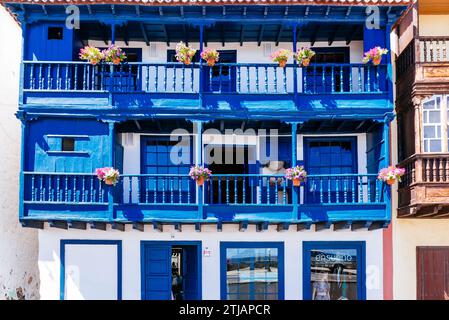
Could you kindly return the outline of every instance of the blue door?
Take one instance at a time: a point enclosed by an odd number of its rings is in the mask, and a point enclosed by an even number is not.
[[[306,169],[309,175],[318,175],[315,177],[311,177],[307,180],[306,191],[307,189],[306,198],[308,203],[317,203],[321,202],[325,203],[346,202],[355,198],[352,192],[354,185],[357,181],[351,175],[357,173],[357,145],[355,137],[327,137],[323,138],[305,138],[305,159]]]
[[[171,246],[168,244],[156,244],[152,245],[145,245],[143,248],[143,265],[144,271],[142,275],[142,298],[145,300],[171,300],[171,288],[172,284],[171,269]]]
[[[141,249],[141,267],[142,271],[141,294],[142,299],[147,300],[197,300],[201,299],[201,242],[189,241],[174,241],[166,242],[152,241],[142,242]]]

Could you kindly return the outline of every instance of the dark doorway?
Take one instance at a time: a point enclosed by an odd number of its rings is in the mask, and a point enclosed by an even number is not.
[[[239,146],[234,145],[218,147],[209,145],[208,148],[213,148],[211,155],[214,155],[213,152],[222,152],[223,160],[221,164],[212,162],[209,166],[213,173],[212,179],[209,184],[209,199],[209,203],[221,204],[236,203],[251,203],[251,199],[254,199],[253,191],[255,192],[256,179],[248,175],[256,172],[255,153],[255,147]]]
[[[204,79],[206,79],[204,82],[204,92],[236,92],[236,65],[225,65],[228,64],[235,64],[237,61],[237,52],[234,50],[223,50],[219,52],[219,63],[213,67],[204,66]]]

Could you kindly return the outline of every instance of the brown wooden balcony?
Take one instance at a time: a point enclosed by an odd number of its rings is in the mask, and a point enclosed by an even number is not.
[[[406,173],[399,185],[399,190],[398,217],[403,218],[407,217],[412,218],[449,218],[449,154],[415,154],[398,165],[406,169]]]

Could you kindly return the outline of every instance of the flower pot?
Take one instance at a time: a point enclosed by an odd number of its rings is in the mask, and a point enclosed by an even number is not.
[[[214,58],[211,58],[207,59],[207,64],[209,67],[213,67],[214,66],[216,62]]]
[[[104,181],[106,185],[114,185],[115,181],[115,179],[111,178],[106,178]]]
[[[279,63],[279,67],[281,68],[285,68],[287,63],[287,60],[281,60],[277,63]]]
[[[382,57],[381,56],[379,57],[374,57],[372,60],[373,65],[376,66],[380,65],[382,61]]]
[[[196,181],[196,182],[198,186],[202,186],[204,185],[204,181],[205,181],[204,177],[198,177]]]
[[[90,60],[90,64],[95,65],[97,65],[99,62],[99,60]]]
[[[189,58],[187,58],[183,60],[183,63],[186,65],[190,65],[191,63],[191,59]]]
[[[302,66],[307,67],[308,67],[310,63],[310,59],[303,59],[302,62]]]
[[[386,181],[389,186],[390,184],[390,186],[394,184],[396,180],[394,179],[390,179]]]
[[[119,65],[121,63],[121,59],[120,58],[117,58],[113,59],[113,64],[115,65]]]
[[[291,181],[293,182],[293,186],[295,187],[299,187],[301,184],[301,180],[299,178],[295,178]]]

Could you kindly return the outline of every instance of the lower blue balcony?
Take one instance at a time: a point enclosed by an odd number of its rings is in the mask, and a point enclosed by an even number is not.
[[[382,227],[389,224],[390,216],[387,207],[387,189],[384,184],[377,180],[376,174],[312,175],[299,187],[295,187],[281,175],[264,175],[256,174],[232,175],[216,174],[200,188],[188,175],[150,175],[146,174],[122,175],[118,184],[113,187],[107,186],[98,180],[94,174],[56,173],[38,173],[28,172],[24,174],[23,207],[21,214],[21,221],[77,222],[124,223],[172,223],[201,224],[205,223],[278,224],[282,227],[294,223],[307,228],[314,223],[326,229],[332,225],[342,227],[350,227],[354,222],[366,227],[373,225]]]

